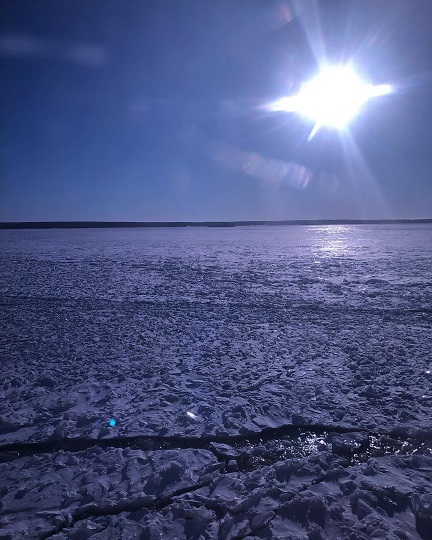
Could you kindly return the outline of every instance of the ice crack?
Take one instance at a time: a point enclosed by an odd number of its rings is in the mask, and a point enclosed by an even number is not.
[[[141,495],[131,500],[122,500],[112,504],[106,503],[102,506],[99,504],[91,503],[83,507],[78,508],[74,513],[64,516],[62,521],[54,528],[41,536],[41,540],[45,540],[59,533],[65,529],[73,527],[78,522],[93,517],[105,517],[118,515],[124,512],[133,512],[145,509],[153,512],[157,512],[172,504],[175,498],[188,493],[191,493],[206,486],[210,485],[213,480],[210,476],[205,481],[175,490],[168,494],[159,497],[155,497],[148,495]]]
[[[146,451],[182,449],[199,449],[211,451],[218,459],[222,459],[227,463],[231,460],[237,461],[245,467],[258,460],[263,466],[266,458],[273,462],[281,457],[272,447],[259,451],[264,445],[276,441],[284,443],[279,452],[286,455],[292,452],[291,458],[309,454],[318,449],[311,442],[314,438],[327,441],[328,446],[335,454],[351,456],[371,453],[377,455],[396,453],[432,453],[432,434],[429,430],[396,428],[388,432],[378,433],[350,427],[333,425],[294,425],[290,424],[274,428],[267,428],[255,433],[220,436],[183,437],[179,436],[140,436],[118,437],[103,439],[79,438],[70,438],[56,439],[37,442],[18,442],[0,446],[0,462],[11,461],[23,456],[62,451],[79,452],[96,446],[104,450],[111,448],[132,448]],[[224,445],[232,449],[225,452]]]

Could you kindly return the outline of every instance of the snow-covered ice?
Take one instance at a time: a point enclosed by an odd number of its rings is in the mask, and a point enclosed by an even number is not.
[[[432,373],[432,226],[428,224],[263,227],[0,231],[1,356],[0,413],[0,538],[174,538],[411,539],[432,537]]]

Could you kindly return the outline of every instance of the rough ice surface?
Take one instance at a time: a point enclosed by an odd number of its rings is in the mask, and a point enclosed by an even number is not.
[[[48,442],[33,451],[0,452],[0,538],[174,538],[411,539],[432,537],[431,369],[432,301],[432,228],[429,224],[212,228],[0,231],[0,318],[2,375],[0,385],[0,444]],[[291,424],[303,431],[295,443],[283,429]],[[79,450],[68,447],[64,440],[78,437],[87,440]],[[151,437],[127,447],[120,440],[129,436]],[[111,438],[113,447],[99,442]]]

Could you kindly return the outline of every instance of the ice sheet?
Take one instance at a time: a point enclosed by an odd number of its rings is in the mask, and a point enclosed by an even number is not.
[[[104,438],[143,435],[166,437],[235,437],[292,424],[362,429],[368,434],[431,435],[432,229],[430,225],[352,225],[345,226],[19,231],[0,231],[1,356],[2,362],[0,428],[1,443],[60,440],[77,436],[96,441]],[[12,534],[37,538],[59,527],[59,538],[110,538],[123,529],[133,537],[205,537],[236,538],[272,530],[271,535],[299,538],[322,534],[344,538],[344,530],[358,529],[358,538],[369,537],[382,526],[387,538],[420,538],[415,516],[429,511],[425,497],[431,490],[429,453],[420,449],[422,465],[402,465],[415,475],[403,483],[397,474],[402,456],[371,457],[388,473],[379,488],[391,483],[402,493],[393,512],[368,511],[360,499],[372,509],[376,503],[355,493],[373,489],[364,485],[366,463],[340,465],[349,476],[320,479],[332,470],[338,447],[323,443],[302,460],[328,459],[330,468],[314,467],[306,487],[282,481],[291,498],[285,500],[269,478],[281,467],[291,468],[294,458],[277,456],[254,471],[240,470],[235,456],[220,468],[220,455],[210,450],[159,450],[180,453],[171,459],[175,470],[169,493],[192,488],[193,498],[186,494],[161,502],[150,502],[141,484],[125,483],[119,496],[117,488],[97,487],[100,477],[114,487],[122,483],[113,473],[121,467],[136,467],[137,459],[154,461],[139,477],[153,480],[160,496],[165,467],[146,450],[126,450],[104,450],[96,461],[89,450],[39,453],[0,464],[0,484],[5,492],[0,512],[1,526]],[[236,513],[232,501],[260,488],[259,502]],[[58,459],[65,459],[75,480],[61,474],[53,489],[45,478],[58,468]],[[199,480],[209,474],[206,481],[232,502],[218,506]],[[90,485],[86,498],[67,498],[66,494]],[[343,508],[341,520],[331,510],[333,502]],[[122,462],[109,473],[111,454]],[[100,494],[111,489],[117,494],[104,499]],[[189,531],[188,519],[201,524]],[[216,466],[209,473],[202,459]],[[135,515],[122,514],[123,503]],[[78,475],[86,468],[88,483]],[[297,513],[316,516],[301,520]],[[235,483],[224,491],[224,482]],[[30,480],[21,475],[31,470]]]

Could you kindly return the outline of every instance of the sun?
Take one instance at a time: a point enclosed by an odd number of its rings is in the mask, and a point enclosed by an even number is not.
[[[339,129],[344,129],[359,112],[363,104],[372,98],[392,92],[390,85],[373,85],[365,82],[359,77],[351,66],[344,65],[340,66],[327,66],[311,80],[303,84],[296,95],[284,97],[270,105],[271,110],[276,111],[296,112],[315,123],[314,132],[323,126]]]
[[[365,85],[357,75],[350,68],[337,66],[325,69],[309,82],[303,85],[297,97],[297,108],[299,113],[315,122],[321,126],[328,126],[338,128],[342,128],[349,123],[351,119],[355,117],[361,107],[369,99],[369,85]]]

